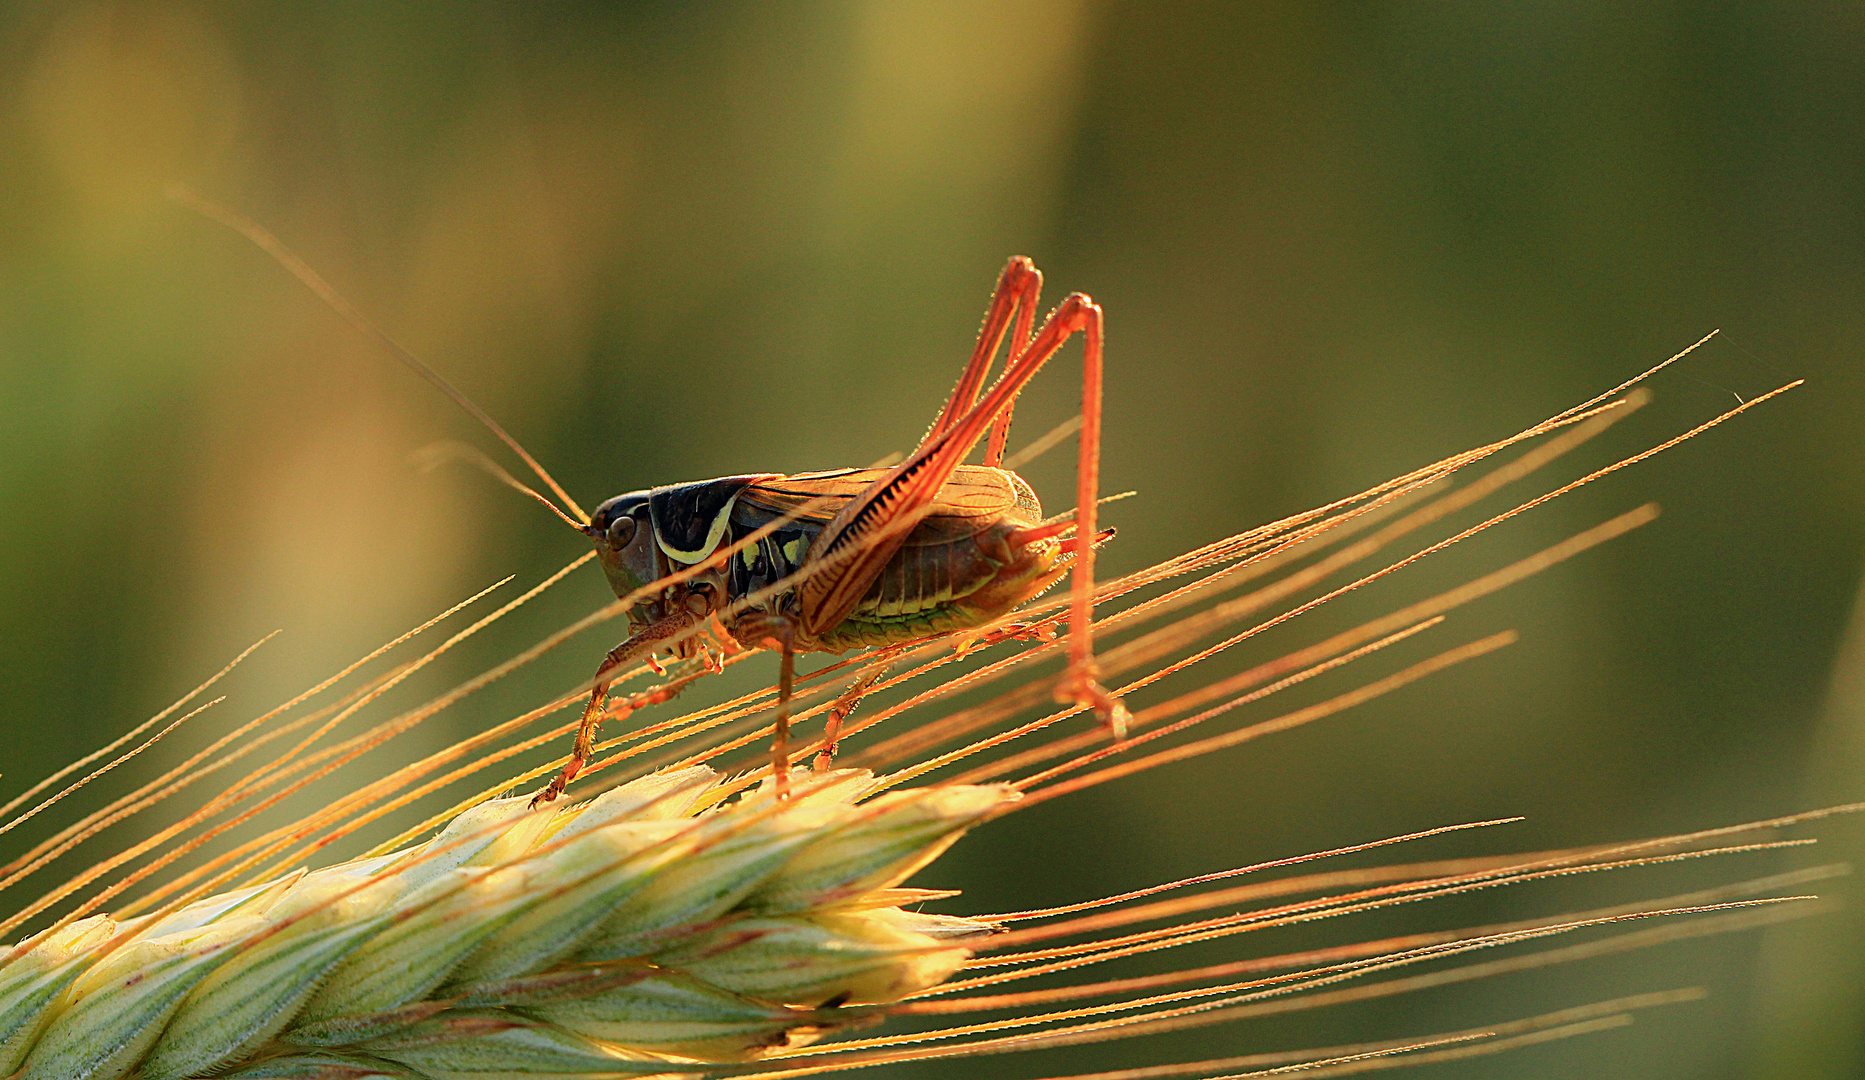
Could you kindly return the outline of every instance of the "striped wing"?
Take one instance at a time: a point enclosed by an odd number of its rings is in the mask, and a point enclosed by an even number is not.
[[[871,571],[843,579],[845,587],[859,589],[854,607],[867,605],[882,613],[919,610],[978,589],[999,567],[1003,532],[1040,522],[1041,508],[1028,484],[1011,472],[982,466],[962,466],[937,493],[928,511],[904,537],[893,538],[885,558],[870,560]],[[847,470],[766,478],[741,490],[731,512],[734,539],[788,517],[774,530],[730,564],[732,595],[744,597],[778,586],[807,565],[821,534],[838,513],[891,473],[884,469]],[[807,631],[813,614],[825,629],[809,631],[807,640],[824,640],[820,635],[841,623],[848,611],[831,620],[806,608],[799,611]],[[803,581],[791,596],[807,605]]]
[[[942,486],[925,518],[909,535],[909,542],[942,542],[977,531],[998,520],[1009,518],[1023,526],[1041,521],[1041,508],[1029,486],[1012,472],[983,466],[964,465]],[[887,469],[846,469],[779,477],[750,485],[739,495],[739,507],[759,509],[773,518],[796,513],[797,524],[813,534],[826,524],[846,505],[891,472]]]

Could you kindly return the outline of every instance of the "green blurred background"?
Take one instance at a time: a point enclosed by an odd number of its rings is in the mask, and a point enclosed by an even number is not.
[[[1141,493],[1105,512],[1121,531],[1103,566],[1125,571],[1531,424],[1722,328],[1586,465],[1634,450],[1794,377],[1809,386],[1725,428],[1420,568],[1410,584],[1316,621],[1333,626],[1482,572],[1649,498],[1665,506],[1659,523],[1459,615],[1454,640],[1516,626],[1519,646],[1327,724],[1006,820],[964,845],[934,876],[969,889],[970,911],[1035,906],[1457,820],[1525,813],[1526,824],[1409,852],[1418,857],[1630,838],[1865,798],[1865,631],[1854,612],[1865,523],[1865,7],[1834,3],[846,3],[782,4],[7,4],[0,30],[0,678],[7,793],[162,707],[267,630],[286,629],[229,684],[227,710],[125,772],[134,780],[496,578],[534,582],[580,548],[538,509],[466,471],[415,472],[408,453],[440,437],[488,440],[232,234],[163,200],[179,180],[264,220],[372,315],[506,422],[586,505],[632,487],[731,473],[862,464],[911,445],[952,383],[1004,257],[1031,254],[1059,295],[1090,290],[1110,313],[1104,488]],[[1634,1028],[1430,1071],[1443,1077],[1835,1078],[1865,1076],[1865,917],[1844,910],[1788,927],[1366,1006],[1057,1054],[924,1067],[912,1076],[1027,1076],[1447,1030],[1647,989],[1706,985],[1708,1001],[1647,1015]],[[612,636],[602,630],[402,741],[400,761],[580,680]],[[588,569],[418,679],[404,706],[600,604],[606,589]],[[1474,899],[1457,917],[1498,920],[1683,888],[1657,875]],[[1078,364],[1065,360],[1027,395],[1018,442],[1070,415]],[[1841,822],[1813,856],[1712,867],[1704,882],[1865,854],[1865,830]],[[1026,472],[1055,509],[1066,505],[1073,452],[1054,452]],[[1390,926],[1442,925],[1448,914],[1411,911]]]

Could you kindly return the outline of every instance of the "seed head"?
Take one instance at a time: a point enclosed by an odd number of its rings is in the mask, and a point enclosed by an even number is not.
[[[427,844],[202,900],[166,918],[116,924],[101,915],[64,927],[0,971],[0,1019],[12,1034],[4,1045],[24,1078],[183,1080],[246,1063],[242,1076],[326,1075],[466,1077],[527,1071],[649,1073],[675,1063],[740,1061],[861,1017],[822,1006],[887,1003],[940,983],[970,955],[961,940],[990,926],[909,914],[888,904],[889,889],[1017,793],[1002,784],[889,792],[861,802],[876,782],[870,773],[845,770],[807,778],[786,801],[760,789],[735,797],[710,768],[698,767],[645,776],[582,805],[531,811],[525,798],[491,801],[460,814]]]
[[[1229,879],[1504,821],[1444,825],[1054,908],[964,919],[916,909],[949,894],[903,887],[907,879],[985,818],[1325,719],[1514,641],[1511,632],[1470,640],[1349,690],[1214,734],[1190,729],[1424,635],[1459,607],[1654,519],[1644,506],[1457,587],[1250,668],[1136,707],[1123,740],[1067,723],[1074,710],[1050,711],[1051,684],[1025,677],[981,704],[938,714],[946,694],[1021,675],[1063,647],[1041,632],[1017,636],[1038,643],[841,726],[864,760],[901,771],[797,771],[784,794],[758,771],[728,775],[705,763],[756,743],[775,688],[628,731],[580,775],[610,784],[616,765],[646,773],[578,804],[543,806],[485,791],[360,859],[308,872],[286,868],[419,796],[529,747],[498,744],[580,693],[466,739],[130,898],[115,917],[94,913],[190,852],[458,699],[451,695],[315,754],[309,746],[448,644],[297,725],[324,726],[171,827],[97,863],[0,922],[2,933],[63,909],[69,913],[0,958],[0,1074],[11,1080],[285,1080],[487,1080],[809,1071],[1096,1041],[1422,988],[1769,921],[1792,896],[1769,895],[1836,872],[1818,867],[1637,904],[1123,977],[1018,990],[1011,984],[1186,945],[1533,880],[1786,846],[1746,835],[1802,823],[1817,813],[1601,848],[1311,873],[1238,884]],[[1455,456],[1334,504],[1247,531],[1097,587],[1097,603],[1162,588],[1102,617],[1097,627],[1124,631],[1172,617],[1099,653],[1102,675],[1123,699],[1325,603],[1764,402],[1767,395],[1640,454],[1591,472],[1341,584],[1327,580],[1557,459],[1638,406],[1637,392],[1611,404],[1599,397],[1510,438]],[[1632,1011],[1689,998],[1686,991],[1649,994],[1413,1040],[1162,1065],[1154,1075],[1215,1076],[1326,1067],[1329,1075],[1492,1051],[1622,1024]],[[282,732],[254,733],[303,697],[240,728],[202,755],[0,867],[3,889],[109,824],[197,781]],[[951,643],[926,640],[865,655],[853,677],[835,663],[799,678],[796,722],[944,668]],[[1695,917],[1554,950],[1407,975],[1410,966],[1661,915]],[[970,1014],[993,1018],[926,1031],[855,1035],[889,1017]],[[1505,447],[1548,436],[1533,450],[1460,488],[1444,482]],[[1018,614],[1038,629],[1060,625],[1062,602],[1039,601]],[[877,743],[866,729],[923,705],[912,728]],[[154,851],[147,863],[62,908],[75,892]],[[1279,576],[1187,614],[1184,609],[1275,573]],[[680,676],[633,700],[666,702]],[[206,765],[207,754],[244,737],[245,745]]]

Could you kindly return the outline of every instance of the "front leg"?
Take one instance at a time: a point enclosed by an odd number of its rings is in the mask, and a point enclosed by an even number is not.
[[[618,669],[650,655],[667,641],[690,628],[697,620],[682,609],[639,630],[609,652],[598,667],[591,693],[580,722],[572,754],[560,773],[532,799],[532,808],[556,799],[582,769],[593,753],[594,738],[602,720],[604,700],[612,681],[609,677]]]
[[[825,774],[832,766],[834,756],[837,750],[843,723],[860,703],[862,699],[886,673],[898,654],[898,650],[888,650],[883,653],[884,658],[861,671],[832,705],[826,721],[822,747],[813,764],[813,771]]]

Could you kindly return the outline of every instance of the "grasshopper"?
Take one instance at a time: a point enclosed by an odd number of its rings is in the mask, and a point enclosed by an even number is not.
[[[555,800],[590,760],[614,674],[659,652],[711,662],[699,635],[717,626],[737,648],[772,648],[781,658],[771,769],[776,792],[785,795],[789,773],[788,724],[796,654],[894,646],[988,626],[1070,575],[1067,666],[1054,691],[1057,700],[1093,709],[1117,739],[1123,736],[1128,712],[1097,680],[1091,633],[1095,547],[1113,534],[1096,532],[1104,337],[1104,312],[1087,294],[1071,293],[1036,326],[1042,276],[1029,258],[1012,257],[1000,275],[970,360],[924,439],[892,468],[852,468],[800,474],[744,474],[618,494],[587,515],[536,460],[458,389],[368,321],[266,229],[226,208],[179,190],[174,197],[248,236],[369,337],[447,394],[509,447],[563,503],[504,476],[590,540],[615,594],[627,601],[630,633],[597,667],[569,760],[532,803]],[[1075,512],[1046,520],[1031,485],[1002,465],[1015,400],[1029,380],[1078,332],[1085,343]],[[865,686],[861,681],[831,713],[819,762],[825,765],[834,751],[840,724]],[[987,378],[1008,333],[1010,342],[1004,369],[987,387]],[[986,445],[983,465],[963,463],[982,440]]]

